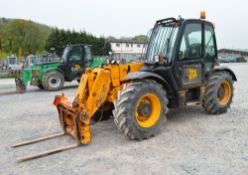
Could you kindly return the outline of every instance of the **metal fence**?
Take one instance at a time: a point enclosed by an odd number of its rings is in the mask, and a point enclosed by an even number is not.
[[[12,74],[21,73],[24,68],[24,64],[16,62],[11,62],[8,60],[3,60],[5,61],[1,61],[0,64],[0,76],[10,75]]]
[[[61,61],[60,60],[60,58],[55,55],[50,55],[45,57],[43,56],[38,57],[34,57],[19,59],[15,58],[10,58],[0,61],[0,78],[3,77],[19,74],[27,67],[31,66],[35,64],[53,63]],[[118,55],[114,55],[110,56],[94,56],[94,58],[99,59],[111,60],[115,60],[119,63],[130,63],[136,61],[141,60],[141,56],[139,55],[126,55],[122,57],[121,57]]]
[[[42,57],[32,57],[28,58],[18,59],[14,57],[15,58],[8,58],[4,60],[0,61],[0,77],[3,76],[15,74],[19,74],[27,67],[31,66],[35,64],[40,64],[57,62],[60,61],[60,58],[56,56],[52,55],[48,55],[50,56]]]

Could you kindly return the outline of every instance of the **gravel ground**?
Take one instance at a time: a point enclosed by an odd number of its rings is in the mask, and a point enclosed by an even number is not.
[[[187,108],[178,110],[171,110],[168,115],[168,119],[157,136],[140,142],[128,140],[120,134],[114,124],[113,120],[104,121],[92,126],[93,141],[90,145],[81,147],[34,160],[19,163],[14,159],[18,156],[46,150],[47,149],[71,144],[74,141],[68,136],[58,138],[20,148],[13,150],[9,146],[23,140],[61,131],[58,120],[56,110],[52,103],[54,96],[63,92],[67,96],[72,99],[76,88],[76,83],[67,85],[65,89],[59,92],[45,92],[33,87],[28,87],[28,92],[24,94],[18,95],[0,96],[0,117],[1,121],[0,126],[1,130],[0,135],[0,175],[24,175],[33,174],[37,175],[44,174],[54,175],[99,174],[166,174],[170,175],[187,174],[216,175],[214,174],[233,175],[248,175],[248,120],[247,116],[248,106],[248,64],[231,64],[230,66],[235,72],[238,78],[238,83],[235,84],[235,97],[231,108],[226,114],[214,116],[206,114],[200,106]],[[0,80],[0,92],[2,91],[14,89],[14,80]]]

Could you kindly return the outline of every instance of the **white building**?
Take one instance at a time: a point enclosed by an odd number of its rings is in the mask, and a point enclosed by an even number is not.
[[[147,43],[134,41],[132,40],[128,40],[116,39],[114,40],[110,40],[112,52],[113,52],[114,57],[119,58],[136,57],[140,57],[142,53],[144,53],[145,48],[146,44]]]

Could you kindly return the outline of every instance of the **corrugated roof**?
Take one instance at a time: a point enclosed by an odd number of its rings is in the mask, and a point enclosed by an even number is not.
[[[110,39],[109,41],[113,43],[123,43],[138,44],[146,44],[147,42],[136,41],[129,39]]]

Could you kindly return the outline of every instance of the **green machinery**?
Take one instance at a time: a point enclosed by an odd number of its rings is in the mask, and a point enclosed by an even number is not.
[[[71,45],[66,47],[63,52],[61,60],[59,62],[51,63],[36,64],[29,67],[24,70],[20,77],[15,79],[18,92],[22,92],[26,90],[26,86],[30,81],[30,85],[35,86],[41,89],[50,90],[48,91],[58,90],[63,87],[65,81],[70,82],[74,80],[80,81],[80,78],[84,71],[86,67],[94,68],[105,63],[105,59],[101,58],[93,58],[91,49],[91,45],[80,44],[76,45]]]

